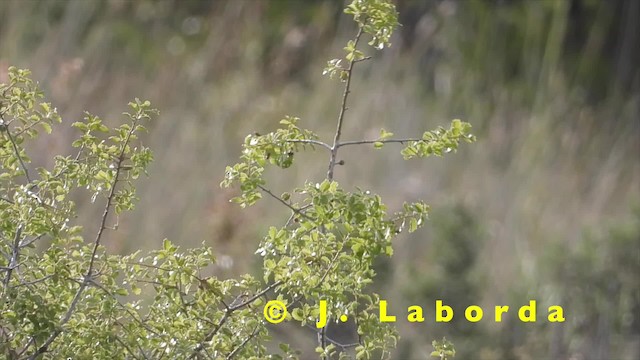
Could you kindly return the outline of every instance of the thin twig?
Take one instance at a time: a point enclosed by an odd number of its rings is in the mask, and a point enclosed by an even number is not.
[[[205,348],[204,343],[210,341],[225,323],[230,315],[231,311],[227,309],[221,319],[205,338],[205,340],[199,343],[196,347],[196,348],[189,358],[190,359],[192,359],[196,357],[200,351],[201,351]]]
[[[115,340],[119,343],[128,351],[131,356],[136,359],[139,359],[139,357],[138,357],[133,353],[132,349],[117,336],[115,336]]]
[[[327,343],[326,326],[324,327],[322,327],[318,333],[318,342],[320,343],[320,347],[324,350],[326,347]]]
[[[38,279],[29,281],[21,281],[21,283],[15,286],[16,288],[22,286],[28,286],[32,285],[45,281],[55,275],[51,274]]]
[[[243,302],[229,308],[232,311],[242,308],[254,302],[258,298],[263,296],[268,292],[275,288],[280,286],[283,282],[281,281],[276,281],[261,291],[257,293]]]
[[[9,129],[9,128],[8,124],[4,123],[4,119],[0,117],[0,121],[1,119],[5,125],[1,127],[0,128],[4,128],[6,134],[11,143],[17,158],[19,162],[25,173],[25,176],[28,182],[31,183],[31,179],[29,175],[29,172],[23,160],[19,150],[15,141]]]
[[[2,298],[9,289],[9,286],[13,270],[19,266],[20,249],[19,245],[21,240],[21,236],[23,228],[22,225],[19,225],[16,230],[14,237],[14,239],[11,258],[6,271],[7,271],[5,276],[4,283],[3,293]]]
[[[360,343],[351,343],[343,344],[327,336],[326,341],[339,347],[343,350],[347,350],[348,349],[360,345]],[[312,325],[307,323],[306,327],[313,330],[314,332],[319,333],[320,331]]]
[[[45,234],[41,234],[28,241],[23,241],[19,244],[20,249],[21,248],[23,248],[27,247],[36,241],[42,238]],[[26,238],[24,239],[26,240]]]
[[[330,151],[331,151],[331,146],[328,144],[319,140],[309,139],[294,139],[290,140],[285,140],[286,142],[293,143],[299,143],[316,145],[321,146],[325,148]]]
[[[127,135],[126,139],[123,141],[121,150],[117,160],[114,178],[100,222],[100,226],[96,235],[89,265],[82,282],[75,294],[70,305],[62,319],[56,328],[47,339],[28,359],[34,360],[40,355],[46,352],[48,348],[63,331],[63,327],[71,318],[84,291],[89,285],[92,279],[98,249],[100,245],[105,228],[106,222],[108,217],[115,197],[116,187],[122,168],[122,164],[125,160],[125,152],[128,146],[131,136],[136,128],[137,123],[135,120],[133,125]]]
[[[198,344],[188,359],[192,359],[196,357],[200,351],[201,351],[205,348],[204,344],[212,339],[219,331],[226,322],[233,312],[250,304],[260,297],[264,296],[266,293],[279,286],[284,282],[281,281],[277,281],[275,282],[246,300],[236,305],[232,306],[225,306],[226,308],[225,312],[223,316],[210,332],[206,335],[204,340]]]
[[[335,134],[332,145],[327,173],[327,180],[332,181],[334,177],[334,171],[337,161],[337,156],[340,145],[340,140],[342,133],[343,122],[345,114],[348,108],[347,105],[348,98],[350,91],[353,69],[357,61],[356,59],[351,59],[347,70],[346,71],[346,81],[342,98],[342,101],[338,117]],[[324,350],[326,347],[326,338],[325,327],[319,333],[319,341],[320,347]],[[357,48],[358,43],[363,33],[363,27],[359,26],[353,45],[353,49]],[[327,273],[324,274],[323,278],[325,278]]]
[[[141,325],[144,329],[157,336],[162,336],[147,325],[140,319],[137,318],[137,314],[128,308],[119,301],[116,301],[116,304],[120,307],[127,313],[128,313],[132,320]],[[91,284],[97,288],[101,290],[110,297],[114,299],[116,298],[113,293],[97,282],[91,279]]]
[[[329,264],[329,265],[319,281],[317,286],[315,287],[317,288],[323,283],[326,278],[333,267],[335,263],[335,262],[341,253],[342,249],[342,248],[337,250],[335,255],[334,256],[331,260]]]
[[[291,214],[286,222],[284,226],[285,228],[289,226],[295,217],[296,213],[295,211],[292,211]]]
[[[332,181],[334,176],[334,170],[336,163],[337,155],[339,147],[336,145],[339,143],[342,132],[343,123],[345,112],[346,114],[348,96],[350,92],[351,81],[353,69],[356,62],[355,60],[350,60],[347,71],[347,77],[338,118],[335,136],[333,142],[327,174],[327,180]],[[358,32],[355,38],[353,47],[356,48],[361,36],[363,32],[363,28],[359,26]]]
[[[149,359],[149,358],[146,353],[144,347],[143,349],[139,342],[136,342],[136,346],[139,351],[141,355],[144,359]]]
[[[14,135],[19,136],[23,134],[30,129],[42,123],[44,121],[41,119],[39,120],[34,122],[22,129]]]
[[[144,262],[136,262],[124,261],[123,264],[130,265],[135,265],[143,267],[148,268],[165,271],[170,271],[173,269],[169,268],[155,265],[143,263]],[[118,260],[107,259],[106,262],[117,263],[121,262]],[[196,275],[191,275],[191,277],[192,277],[199,280],[199,279]]]
[[[274,194],[268,189],[264,187],[261,185],[257,185],[261,190],[269,195],[287,207],[295,213],[306,218],[307,219],[313,221],[313,219],[304,213],[303,210],[297,208],[291,205],[284,200],[278,196]]]
[[[62,175],[68,171],[69,167],[65,167],[62,169],[56,174],[51,177],[50,180],[55,180],[59,179]],[[73,160],[77,162],[79,161],[85,146],[84,144],[83,144],[78,151],[78,152]],[[37,187],[37,183],[33,183],[29,188],[28,190],[31,191],[36,187]],[[42,205],[47,206],[55,209],[55,207],[45,204],[42,202],[39,203]],[[89,157],[81,159],[84,161],[88,161],[90,159]]]
[[[35,344],[35,338],[33,337],[31,337],[29,341],[24,347],[17,355],[17,357],[19,357],[28,350],[31,345],[31,344]]]
[[[293,211],[292,212],[290,216],[286,222],[284,226],[285,228],[289,226],[292,222],[294,219],[297,212]],[[301,212],[303,212],[310,207],[314,205],[312,204],[308,204],[304,206],[303,206],[298,209]]]
[[[336,146],[340,147],[354,145],[368,144],[381,143],[385,144],[386,143],[400,143],[402,144],[410,142],[414,142],[425,141],[422,139],[409,138],[407,139],[391,139],[369,140],[365,140],[347,141],[341,142]]]
[[[336,251],[336,253],[331,260],[327,268],[314,288],[316,289],[320,287],[325,280],[329,273],[333,267],[342,250],[342,247]],[[314,327],[314,329],[318,335],[318,341],[321,345],[324,342],[326,346],[325,338],[332,342],[330,339],[326,338],[326,334],[324,331],[317,331]],[[299,301],[303,294],[298,295],[298,296],[293,298],[290,306],[295,305]],[[322,329],[324,330],[326,327]]]
[[[259,325],[254,328],[254,329],[250,335],[237,347],[225,358],[228,360],[232,359],[247,343],[257,335],[258,331]]]
[[[369,56],[367,56],[363,57],[364,58],[354,60],[354,63],[363,62],[371,59],[373,57]]]

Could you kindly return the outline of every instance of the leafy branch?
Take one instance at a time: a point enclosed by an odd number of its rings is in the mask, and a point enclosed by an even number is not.
[[[343,96],[342,97],[342,101],[337,122],[336,130],[333,141],[327,174],[327,180],[333,180],[334,172],[339,146],[338,146],[342,133],[342,128],[345,114],[347,110],[347,102],[350,91],[351,81],[353,70],[357,58],[355,54],[358,43],[363,33],[363,27],[359,26],[358,32],[354,40],[349,42],[348,50],[353,50],[347,55],[350,59],[349,64],[344,76],[346,77]]]
[[[253,205],[265,193],[292,211],[292,218],[298,215],[297,227],[289,228],[291,217],[283,228],[272,227],[256,252],[264,258],[265,282],[276,282],[282,284],[273,290],[289,300],[291,306],[299,304],[290,315],[304,326],[317,315],[315,307],[321,299],[330,303],[331,318],[337,318],[338,314],[355,314],[360,334],[358,344],[354,346],[357,358],[370,358],[376,349],[388,354],[388,347],[394,346],[396,335],[392,329],[373,320],[378,296],[365,294],[364,289],[374,276],[373,261],[378,255],[392,255],[391,240],[404,229],[407,222],[410,233],[423,225],[430,207],[423,203],[405,204],[404,210],[391,218],[387,217],[386,207],[378,196],[366,191],[348,192],[340,188],[334,177],[339,149],[344,146],[371,144],[378,149],[389,143],[403,143],[402,154],[404,158],[437,156],[456,151],[460,142],[472,142],[476,139],[470,132],[470,124],[455,119],[448,129],[442,128],[424,132],[421,138],[396,139],[391,132],[381,130],[380,138],[373,140],[341,141],[355,64],[370,59],[357,47],[364,33],[373,36],[369,44],[378,49],[388,46],[392,30],[397,24],[397,15],[393,6],[385,1],[371,0],[356,0],[344,11],[353,15],[358,25],[356,37],[347,43],[345,59],[336,59],[329,61],[324,73],[345,83],[334,135],[331,143],[322,141],[314,134],[301,129],[297,124],[300,119],[288,116],[280,122],[286,127],[265,135],[251,134],[245,140],[240,162],[227,168],[222,186],[239,185],[241,194],[232,200],[243,207]],[[304,186],[295,190],[301,200],[295,203],[289,202],[290,195],[279,197],[267,189],[262,174],[267,163],[283,168],[291,167],[299,144],[320,146],[330,151],[326,179],[320,183],[307,182]],[[319,344],[317,351],[321,358],[330,358],[335,354],[336,346],[344,351],[348,347],[328,338],[325,328],[317,330]],[[370,304],[364,308],[358,306],[362,300]],[[351,274],[348,278],[341,274]],[[343,60],[348,64],[342,67]]]
[[[97,257],[97,253],[106,227],[106,223],[113,206],[116,196],[116,189],[122,172],[126,171],[123,165],[127,159],[126,155],[131,152],[130,143],[134,133],[143,129],[139,124],[140,121],[149,119],[152,111],[148,110],[150,103],[137,101],[129,105],[136,111],[136,115],[129,115],[132,120],[131,125],[122,126],[118,135],[111,137],[111,140],[120,147],[102,148],[110,155],[115,155],[116,163],[110,167],[109,172],[100,169],[96,177],[100,180],[105,179],[104,184],[109,190],[100,223],[94,242],[88,266],[82,281],[73,298],[66,312],[57,327],[28,359],[34,359],[46,352],[48,348],[64,330],[65,326],[69,321],[76,310],[79,301],[85,290],[94,281],[94,268]],[[93,129],[105,131],[105,127],[98,122],[96,117],[86,117],[87,121],[94,126],[88,126],[83,123],[77,123],[76,127],[86,130],[83,145],[95,145],[89,148],[99,150],[104,143],[95,144],[96,138],[90,134]],[[131,170],[131,166],[126,168]]]

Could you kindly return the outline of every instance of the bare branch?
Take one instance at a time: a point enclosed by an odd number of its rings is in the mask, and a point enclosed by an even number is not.
[[[25,127],[15,134],[15,136],[19,136],[23,134],[29,130],[37,125],[41,124],[44,121],[41,119],[39,120],[38,120]]]
[[[357,346],[361,344],[359,343],[351,343],[343,344],[338,341],[331,338],[327,336],[326,339],[327,342],[335,345],[341,348],[343,351]],[[306,327],[313,330],[315,332],[319,334],[320,332],[314,325],[308,324],[307,323]]]
[[[288,227],[292,222],[294,219],[297,212],[293,211],[292,212],[290,216],[286,222],[284,226],[284,227]],[[304,212],[307,209],[312,206],[312,204],[308,204],[298,209],[300,212]]]
[[[321,348],[324,349],[326,348],[327,343],[326,326],[324,327],[322,327],[318,333],[318,341],[319,343]]]
[[[50,274],[38,279],[30,281],[20,281],[22,282],[14,287],[18,287],[23,286],[28,286],[36,284],[40,282],[46,281],[48,279],[54,276],[55,275]]]
[[[120,339],[118,336],[115,336],[115,340],[122,346],[126,349],[129,354],[135,359],[139,359],[139,357],[137,357],[129,346],[121,340]]]
[[[31,344],[35,344],[35,338],[33,337],[31,337],[29,341],[17,355],[18,357],[22,355],[22,354],[28,350],[31,345]]]
[[[275,282],[256,294],[249,298],[245,301],[234,306],[229,308],[232,311],[242,308],[252,303],[257,299],[260,297],[264,296],[266,293],[279,286],[284,282],[281,281],[277,281]]]
[[[352,58],[349,63],[348,69],[346,71],[346,81],[336,128],[335,134],[331,148],[330,158],[327,173],[327,180],[332,181],[334,176],[334,169],[337,162],[337,158],[345,113],[347,110],[347,102],[350,91],[353,69],[357,61],[358,60]],[[322,349],[326,349],[326,338],[325,327],[319,332],[318,341]],[[360,26],[353,43],[353,49],[357,48],[358,43],[363,33],[363,28]],[[327,272],[322,278],[326,277]]]
[[[138,314],[134,313],[131,309],[128,308],[119,301],[116,301],[116,304],[132,317],[130,318],[144,328],[144,329],[157,336],[161,336],[161,334],[155,331],[145,323],[145,322],[138,318]],[[114,294],[97,282],[93,280],[90,280],[90,283],[97,288],[101,290],[110,297],[114,299],[117,297]]]
[[[330,151],[331,151],[331,146],[328,144],[319,140],[309,139],[294,139],[290,140],[286,140],[286,142],[293,143],[299,143],[316,145],[321,146],[325,148]]]
[[[231,359],[252,339],[257,335],[259,326],[256,326],[251,334],[237,347],[225,358],[229,360]]]
[[[299,209],[291,205],[284,200],[278,196],[272,193],[272,192],[261,185],[257,185],[260,189],[287,207],[295,213],[308,219],[309,220],[314,220],[304,213],[302,209]]]
[[[335,264],[335,262],[338,258],[342,251],[342,248],[341,248],[337,250],[335,255],[334,256],[331,260],[326,270],[319,281],[317,286],[315,287],[318,288],[324,281]]]
[[[206,335],[204,340],[197,345],[193,352],[188,359],[192,359],[198,356],[199,352],[205,348],[204,343],[210,341],[220,329],[226,322],[231,313],[231,310],[227,309],[221,319],[211,331]]]
[[[25,176],[28,182],[31,183],[31,179],[29,175],[29,172],[23,160],[14,138],[11,133],[9,129],[9,125],[5,123],[4,122],[4,126],[1,126],[0,129],[4,129],[4,131],[7,135],[8,138],[11,143],[17,158],[21,166],[25,173]],[[0,120],[5,121],[0,116]]]
[[[354,63],[362,62],[372,59],[372,57],[370,56],[367,56],[363,57],[364,58],[354,60]]]
[[[6,273],[3,285],[4,285],[3,292],[3,298],[9,288],[9,285],[13,271],[13,270],[19,266],[20,249],[19,244],[20,244],[23,227],[22,225],[19,225],[16,230],[14,237],[14,239],[11,258],[7,268],[6,269]]]
[[[356,62],[355,60],[350,60],[348,69],[346,70],[347,74],[346,82],[342,99],[342,102],[338,118],[335,136],[333,142],[331,149],[331,154],[327,174],[327,180],[333,180],[335,164],[339,147],[336,145],[339,143],[342,132],[343,123],[345,112],[346,114],[348,96],[350,92],[351,81],[353,69]],[[356,48],[363,31],[362,27],[360,27],[354,41],[354,48]]]
[[[233,312],[248,305],[252,303],[257,299],[263,296],[268,292],[274,289],[282,284],[282,281],[277,281],[275,282],[246,300],[236,305],[232,306],[226,306],[226,310],[223,316],[213,329],[206,335],[204,340],[197,345],[193,352],[188,359],[193,359],[205,348],[204,344],[212,339],[218,332],[226,322]]]
[[[397,143],[404,144],[410,142],[414,142],[425,141],[422,139],[409,138],[405,139],[391,139],[369,140],[361,140],[340,142],[337,146],[340,147],[354,145],[368,144],[381,143],[385,144],[388,143]]]
[[[27,241],[25,237],[25,241],[22,241],[19,245],[20,248],[24,248],[27,247],[36,241],[42,238],[45,234],[41,234]]]

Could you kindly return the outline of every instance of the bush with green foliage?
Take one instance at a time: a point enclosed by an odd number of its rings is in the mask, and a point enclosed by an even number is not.
[[[455,309],[464,309],[471,304],[477,303],[482,296],[483,273],[477,264],[479,249],[483,246],[486,235],[475,213],[460,204],[448,207],[443,207],[431,217],[432,225],[429,229],[430,248],[420,266],[414,265],[410,267],[410,278],[415,279],[412,284],[404,289],[402,296],[413,304],[434,304],[438,299]],[[444,334],[455,341],[457,355],[464,359],[476,357],[480,349],[476,344],[488,344],[487,327],[482,323],[471,323],[463,317],[454,317],[451,322],[422,324],[426,332],[420,334],[422,342]],[[407,342],[407,346],[400,349],[407,358],[415,356],[418,349],[411,349],[411,343]]]
[[[140,143],[139,135],[156,112],[147,101],[133,101],[122,125],[111,129],[98,117],[87,113],[85,120],[71,124],[80,134],[72,144],[78,151],[72,156],[55,156],[53,168],[31,168],[27,149],[43,130],[49,134],[62,119],[29,77],[29,71],[9,68],[9,82],[0,86],[0,299],[0,353],[8,359],[63,358],[157,359],[162,358],[298,358],[301,352],[286,343],[273,348],[263,309],[267,299],[276,299],[287,305],[286,320],[313,329],[318,337],[317,353],[320,358],[388,358],[399,337],[393,325],[381,323],[377,317],[379,296],[366,289],[375,276],[373,265],[375,258],[393,255],[392,239],[406,228],[411,232],[424,224],[430,208],[422,202],[405,204],[402,211],[390,215],[379,196],[368,191],[343,189],[334,179],[335,166],[342,164],[338,156],[342,147],[369,144],[378,149],[389,143],[403,144],[402,155],[407,159],[455,152],[460,142],[473,142],[469,124],[454,119],[449,127],[426,132],[420,137],[399,139],[383,129],[377,139],[353,141],[341,140],[354,66],[371,58],[359,48],[362,37],[370,37],[369,45],[379,50],[390,45],[390,36],[398,24],[395,7],[385,0],[356,0],[344,10],[357,22],[357,35],[346,45],[344,58],[329,61],[325,73],[343,83],[344,89],[333,141],[325,142],[312,132],[299,126],[299,118],[287,117],[281,121],[282,128],[265,135],[248,135],[238,164],[227,167],[222,186],[239,186],[241,192],[233,201],[248,207],[267,194],[292,212],[284,227],[271,227],[256,252],[263,258],[263,279],[247,274],[237,279],[221,279],[206,275],[215,263],[213,251],[206,247],[182,250],[167,239],[161,248],[148,254],[110,255],[104,245],[108,231],[115,228],[122,213],[133,210],[136,199],[134,182],[153,159],[151,151]],[[326,178],[317,182],[310,181],[289,193],[278,195],[269,190],[263,175],[266,166],[291,167],[296,153],[309,148],[326,150],[329,158]],[[342,345],[314,326],[320,301],[326,301],[332,323],[345,314],[357,327],[358,342]],[[103,212],[94,232],[75,225],[75,196],[85,196],[102,205]],[[437,356],[443,358],[455,354],[449,342],[435,342]]]
[[[559,244],[550,248],[545,256],[539,260],[546,268],[547,281],[541,290],[567,304],[572,304],[571,310],[573,314],[565,326],[556,328],[544,327],[537,336],[544,337],[546,332],[553,331],[555,336],[551,355],[561,357],[569,354],[587,359],[618,358],[633,358],[638,347],[634,348],[634,340],[640,336],[640,323],[638,313],[640,309],[640,284],[638,280],[640,273],[640,205],[630,209],[630,214],[625,220],[621,219],[607,225],[586,229],[583,236],[584,240],[575,248],[570,248],[564,244]]]

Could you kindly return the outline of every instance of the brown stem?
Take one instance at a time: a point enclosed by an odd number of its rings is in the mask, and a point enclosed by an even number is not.
[[[339,143],[342,132],[344,118],[347,108],[347,102],[350,91],[351,83],[351,77],[356,60],[352,59],[349,63],[349,66],[347,70],[347,77],[340,110],[337,123],[336,131],[333,142],[327,174],[327,180],[332,181],[334,176],[334,170],[336,163],[337,155],[339,147]],[[363,32],[362,26],[360,27],[354,41],[354,49],[357,45]]]

